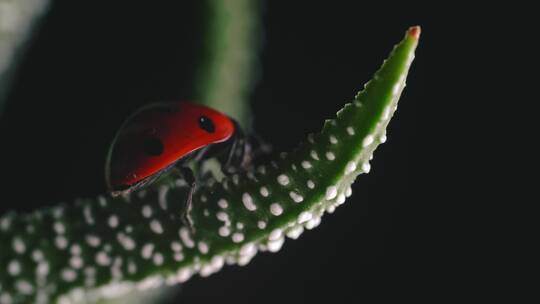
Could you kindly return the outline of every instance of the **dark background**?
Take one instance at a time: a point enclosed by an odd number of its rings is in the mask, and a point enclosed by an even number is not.
[[[261,39],[259,79],[251,97],[256,131],[278,150],[291,150],[308,132],[319,131],[325,118],[329,118],[367,82],[409,26],[422,25],[421,41],[399,108],[390,125],[388,142],[380,147],[372,163],[372,173],[359,177],[353,188],[353,196],[333,214],[327,215],[317,229],[305,233],[296,241],[288,240],[278,254],[261,253],[246,267],[229,266],[207,279],[192,278],[178,297],[184,303],[273,303],[284,300],[305,303],[319,299],[351,303],[371,299],[445,299],[478,290],[482,278],[476,262],[481,262],[468,244],[457,241],[462,230],[460,219],[450,220],[448,214],[453,212],[452,191],[440,188],[444,182],[436,175],[442,171],[453,173],[451,156],[442,147],[457,138],[452,125],[441,122],[460,120],[450,114],[451,108],[460,106],[453,89],[479,65],[465,66],[483,52],[475,47],[477,43],[497,43],[497,34],[505,28],[494,28],[488,22],[499,17],[496,13],[477,10],[465,5],[357,2],[267,1],[263,7],[264,35]],[[174,5],[98,2],[57,1],[27,54],[6,108],[0,120],[0,165],[3,181],[0,209],[25,211],[104,192],[103,165],[108,146],[116,130],[126,116],[141,105],[152,101],[184,99],[192,94],[194,68],[202,41],[200,24],[204,17],[198,1],[180,2]]]

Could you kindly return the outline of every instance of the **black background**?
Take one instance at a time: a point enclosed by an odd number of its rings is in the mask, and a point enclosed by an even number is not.
[[[371,299],[445,299],[478,289],[481,278],[469,245],[458,242],[461,220],[448,221],[448,213],[452,212],[451,190],[440,190],[437,174],[452,162],[441,146],[454,140],[450,125],[439,122],[450,118],[449,105],[460,106],[452,92],[465,75],[463,68],[482,52],[474,47],[478,43],[497,43],[494,34],[502,29],[495,29],[487,23],[498,15],[462,5],[372,2],[344,1],[314,3],[310,1],[267,1],[263,7],[264,35],[261,39],[259,79],[251,97],[255,131],[280,150],[289,150],[308,133],[319,130],[323,120],[330,117],[366,83],[410,25],[422,25],[421,41],[399,108],[390,125],[388,140],[376,153],[370,175],[360,176],[353,188],[353,196],[333,214],[325,216],[320,227],[305,233],[296,241],[287,240],[282,250],[275,254],[261,253],[246,267],[229,266],[207,279],[192,278],[178,297],[184,303],[265,303],[328,300],[351,303]],[[201,42],[201,9],[197,1],[172,4],[57,1],[24,60],[9,102],[0,120],[0,164],[3,179],[0,209],[25,211],[103,192],[103,165],[108,145],[125,116],[143,104],[158,100],[185,99],[191,95],[193,69]]]

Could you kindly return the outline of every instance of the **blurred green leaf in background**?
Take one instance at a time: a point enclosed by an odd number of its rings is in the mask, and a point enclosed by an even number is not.
[[[9,87],[12,81],[12,77],[16,77],[16,67],[18,62],[22,59],[27,44],[31,38],[41,18],[45,13],[49,4],[49,0],[0,0],[0,115],[5,105]]]

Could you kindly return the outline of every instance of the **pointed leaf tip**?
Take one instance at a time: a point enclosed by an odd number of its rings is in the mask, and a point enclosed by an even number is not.
[[[411,26],[407,32],[407,35],[417,40],[418,40],[421,33],[421,27],[419,26],[413,26],[412,28]]]

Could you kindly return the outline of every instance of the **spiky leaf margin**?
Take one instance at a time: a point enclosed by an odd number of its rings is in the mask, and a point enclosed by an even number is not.
[[[293,152],[255,171],[227,178],[219,182],[210,177],[196,192],[191,216],[196,228],[194,235],[180,223],[180,209],[186,195],[185,183],[181,180],[161,185],[156,189],[143,190],[129,196],[114,199],[105,197],[77,201],[74,205],[63,205],[29,214],[8,214],[0,218],[0,270],[0,297],[0,301],[17,303],[30,302],[45,303],[58,298],[60,303],[91,301],[119,296],[135,289],[142,290],[186,281],[195,273],[207,276],[221,269],[224,263],[246,265],[259,250],[278,251],[283,244],[285,236],[295,239],[305,230],[316,227],[325,211],[331,212],[351,194],[350,186],[357,176],[370,170],[369,161],[375,148],[386,140],[386,127],[394,112],[413,58],[420,31],[419,27],[412,27],[374,77],[350,104],[345,105],[334,120],[326,121],[321,132],[311,136]]]

